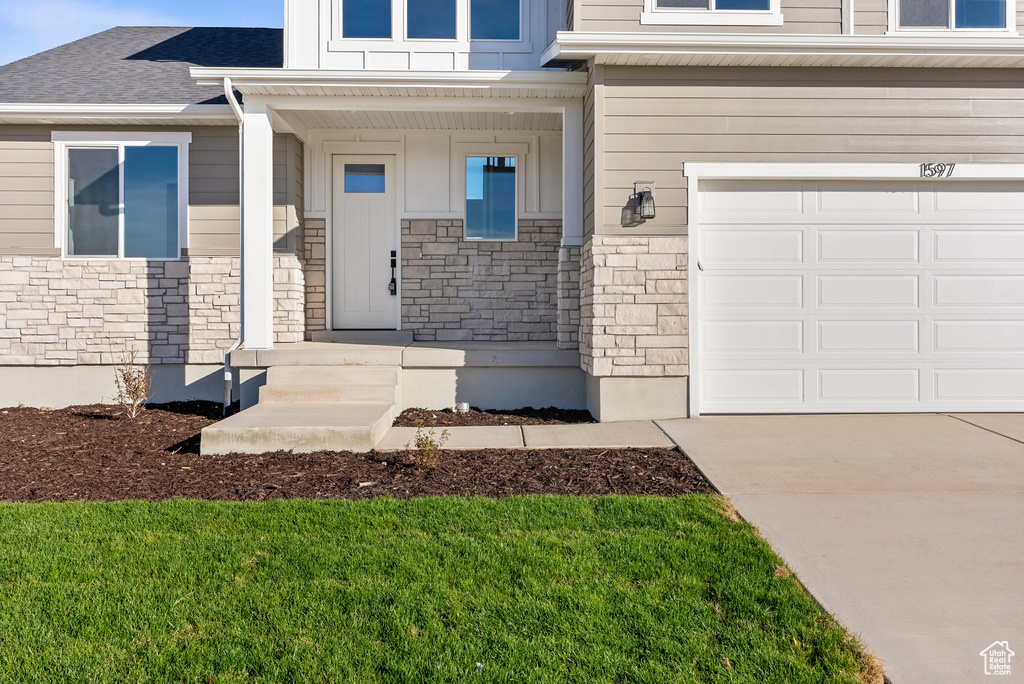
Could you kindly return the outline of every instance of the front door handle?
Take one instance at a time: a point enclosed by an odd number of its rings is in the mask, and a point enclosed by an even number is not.
[[[396,278],[397,258],[397,252],[392,249],[390,262],[391,268],[391,279],[388,286],[389,294],[393,296],[397,296],[397,282]]]

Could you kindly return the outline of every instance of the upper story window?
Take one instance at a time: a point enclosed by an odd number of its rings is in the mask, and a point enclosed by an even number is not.
[[[457,38],[457,19],[456,14],[457,0],[407,0],[407,37],[414,40],[423,39],[442,39],[453,40]]]
[[[190,134],[153,134],[151,139],[131,134],[54,133],[57,173],[57,227],[65,256],[85,258],[123,258],[178,259],[186,236],[187,193],[187,146]]]
[[[368,38],[389,39],[392,35],[391,0],[342,0],[342,34],[344,38]]]
[[[780,26],[783,22],[780,0],[644,0],[644,11],[641,16],[641,24],[656,25],[729,25]]]
[[[458,0],[341,0],[341,35],[347,39],[389,39],[393,37],[393,17],[398,16],[400,26],[403,16],[407,40],[457,40],[459,36],[458,19]],[[494,41],[519,41],[521,36],[521,0],[469,0],[469,38],[473,40]],[[735,2],[744,0],[719,0]]]
[[[520,40],[520,0],[471,0],[470,7],[470,38],[474,40]]]
[[[1009,14],[1013,6],[1005,0],[898,0],[898,21],[900,29],[928,30],[967,29],[1005,30],[1013,25],[1013,17]]]

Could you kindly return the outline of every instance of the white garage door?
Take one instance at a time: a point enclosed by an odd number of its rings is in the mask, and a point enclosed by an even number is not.
[[[1024,411],[1024,184],[1016,182],[898,181],[704,181],[700,182],[699,228],[695,248],[702,269],[696,295],[698,330],[696,375],[700,413],[958,411]]]

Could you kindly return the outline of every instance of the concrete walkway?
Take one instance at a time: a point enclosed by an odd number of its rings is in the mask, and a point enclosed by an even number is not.
[[[960,683],[995,679],[984,674],[982,650],[1000,640],[1019,655],[1011,660],[1011,673],[999,681],[1024,681],[1024,414],[1002,415],[898,415],[705,417],[658,423],[766,538],[818,600],[880,658],[893,684]]]
[[[520,448],[592,448],[657,447],[672,448],[676,444],[658,427],[650,421],[534,426],[463,427],[432,428],[438,438],[445,429],[450,435],[445,445],[445,449]],[[417,428],[401,427],[390,429],[376,446],[377,450],[401,450],[413,442]]]

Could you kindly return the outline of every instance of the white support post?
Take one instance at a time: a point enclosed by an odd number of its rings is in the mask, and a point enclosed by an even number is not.
[[[273,347],[274,333],[273,310],[274,306],[273,235],[273,133],[268,108],[264,105],[246,105],[244,109],[243,138],[242,229],[244,233],[243,248],[243,268],[244,344],[247,349],[269,349]]]
[[[576,246],[582,244],[583,232],[583,179],[584,155],[583,104],[581,100],[573,100],[564,107],[563,124],[563,246]]]

